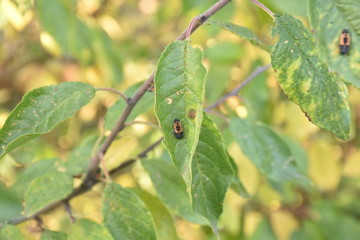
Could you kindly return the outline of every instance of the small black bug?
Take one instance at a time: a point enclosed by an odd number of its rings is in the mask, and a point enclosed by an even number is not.
[[[176,138],[179,139],[183,138],[184,135],[183,128],[182,124],[179,119],[175,118],[173,124],[173,132]]]
[[[340,54],[343,55],[348,54],[348,52],[350,48],[351,41],[351,37],[349,31],[346,29],[344,29],[341,34],[340,37],[339,44]]]

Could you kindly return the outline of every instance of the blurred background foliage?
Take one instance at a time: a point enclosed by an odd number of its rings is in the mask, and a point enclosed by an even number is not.
[[[360,130],[360,92],[350,86],[350,100],[353,121],[352,138],[345,142],[312,125],[296,105],[288,100],[279,87],[271,69],[265,74],[260,75],[240,92],[241,98],[230,98],[212,115],[222,132],[230,154],[238,165],[241,179],[251,196],[247,199],[240,197],[231,190],[227,194],[220,223],[220,234],[223,239],[310,239],[356,239],[347,237],[359,233],[360,205],[358,198],[360,190],[360,155],[358,134]],[[175,39],[187,26],[191,19],[210,7],[215,0],[58,0],[1,0],[0,13],[0,127],[25,93],[37,87],[68,81],[83,81],[98,87],[110,87],[130,93],[151,74],[164,47]],[[34,140],[0,160],[0,221],[17,216],[22,209],[19,194],[8,190],[15,182],[19,173],[30,163],[52,158],[65,162],[71,150],[84,141],[94,141],[99,133],[106,135],[111,127],[104,125],[105,112],[116,102],[118,96],[108,92],[98,92],[97,97],[73,118],[60,125],[52,132]],[[307,171],[314,185],[307,188],[295,185],[277,186],[263,178],[232,138],[225,120],[227,116],[249,117],[263,121],[302,147],[301,151],[307,162]],[[204,63],[208,71],[206,87],[206,105],[209,105],[244,79],[258,66],[271,62],[268,53],[253,46],[248,42],[215,26],[203,25],[191,36],[192,44],[203,49],[205,57]],[[211,18],[235,23],[250,28],[266,45],[275,43],[270,36],[272,19],[248,0],[235,0]],[[160,131],[145,125],[134,125],[121,132],[121,136],[111,147],[105,157],[110,169],[135,156],[160,136]],[[103,186],[99,183],[93,190],[74,198],[71,202],[76,217],[101,222],[101,195]],[[274,12],[291,14],[300,19],[308,26],[306,0],[263,0],[264,4]],[[150,179],[138,163],[113,179],[124,187],[140,187],[154,194]],[[183,239],[214,239],[211,229],[176,218],[174,222],[178,236]],[[53,231],[66,231],[71,223],[61,207],[42,217],[43,225]],[[33,220],[18,225],[27,239],[39,239],[41,230],[37,222]],[[149,101],[144,114],[133,116],[136,120],[147,121],[157,124],[152,105]],[[169,158],[162,147],[158,147],[149,155],[154,158]]]

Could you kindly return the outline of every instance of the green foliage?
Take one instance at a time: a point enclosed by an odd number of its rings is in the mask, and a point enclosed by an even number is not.
[[[220,133],[209,116],[205,112],[198,143],[192,162],[192,184],[191,193],[194,212],[198,213],[207,218],[214,229],[216,229],[216,225],[222,211],[223,199],[228,188],[234,177],[234,173],[229,161]]]
[[[272,230],[271,226],[268,220],[267,219],[263,219],[258,225],[257,228],[253,234],[251,235],[250,240],[266,239],[267,240],[275,240],[277,239],[275,235]]]
[[[337,7],[342,14],[350,25],[359,38],[360,36],[360,28],[359,24],[360,14],[360,2],[357,0],[334,0],[336,4]]]
[[[323,0],[314,0],[309,2],[310,19],[312,27],[315,31],[319,44],[318,44],[320,52],[323,58],[329,65],[332,71],[335,71],[341,75],[344,81],[352,84],[358,88],[360,88],[360,70],[359,66],[360,58],[360,45],[356,44],[360,39],[359,35],[356,34],[355,26],[351,25],[351,22],[347,20],[349,12],[340,10],[343,9],[335,3],[337,1]],[[350,52],[344,56],[339,53],[339,39],[343,29],[347,29],[351,35],[351,41]],[[357,11],[355,12],[360,12],[360,3]],[[351,2],[356,5],[356,1],[348,1]],[[354,5],[352,9],[357,9]]]
[[[91,100],[94,96],[95,91],[93,87],[87,84],[79,82],[68,82],[62,84],[39,88],[27,93],[22,100],[11,113],[4,125],[0,130],[0,157],[32,139],[42,134],[47,133],[63,121],[73,116],[77,111]]]
[[[25,209],[25,215],[29,216],[51,203],[64,198],[73,191],[73,181],[71,177],[65,173],[58,172],[50,172],[43,175],[34,179],[30,184],[25,193],[24,199],[25,201],[24,205]]]
[[[46,230],[42,233],[40,240],[66,240],[68,239],[67,234],[66,234],[62,232],[58,232]]]
[[[139,196],[149,210],[151,214],[156,231],[156,235],[158,240],[176,240],[178,239],[174,225],[174,222],[168,210],[159,199],[144,191],[139,189],[135,189],[136,194]]]
[[[249,29],[245,27],[237,25],[232,23],[224,22],[216,20],[208,20],[207,22],[208,24],[218,26],[235,34],[239,36],[240,37],[247,39],[251,44],[264,50],[268,52],[272,51],[271,50],[271,47],[267,46],[261,42],[255,34]]]
[[[271,57],[272,65],[281,86],[288,97],[297,104],[308,117],[311,122],[331,132],[341,139],[348,139],[350,132],[350,114],[349,105],[347,100],[348,92],[346,86],[339,78],[337,74],[329,72],[327,67],[321,60],[316,49],[315,40],[309,31],[303,25],[300,21],[286,15],[284,16],[276,16],[275,21],[275,27],[272,34],[278,34],[280,37],[277,44],[273,47]]]
[[[108,240],[112,240],[114,239],[104,226],[98,224],[94,222],[87,219],[80,219],[75,222],[75,223],[71,228],[67,239],[70,240],[84,239],[85,238],[91,240],[101,239]]]
[[[172,163],[166,162],[162,160],[157,160],[144,160],[141,162],[143,166],[149,175],[154,185],[160,200],[176,213],[180,216],[188,221],[200,224],[204,224],[208,222],[201,216],[193,212],[192,207],[190,201],[190,197],[186,190],[186,185],[183,179],[179,173],[176,169]]]
[[[87,169],[89,165],[89,161],[94,153],[95,148],[100,144],[98,136],[90,136],[86,138],[85,138],[81,144],[71,152],[66,163],[65,164],[66,172],[70,175],[75,175],[84,173]]]
[[[310,30],[304,17],[302,22],[287,14],[291,13],[305,16],[305,4],[295,0],[261,1],[268,8],[249,2],[231,1],[218,11],[216,3],[211,9],[220,20],[206,20],[211,27],[202,26],[190,37],[190,31],[166,47],[157,63],[153,88],[148,82],[138,82],[147,78],[164,46],[175,39],[187,21],[198,15],[210,7],[208,1],[182,0],[166,6],[158,1],[85,1],[65,0],[9,1],[0,3],[0,61],[0,146],[0,235],[0,239],[180,239],[292,239],[356,239],[360,234],[358,190],[360,169],[359,164],[359,90],[349,86],[349,100],[346,82],[360,88],[359,0],[309,0]],[[351,35],[350,51],[345,55],[339,54],[339,38],[342,29],[348,29]],[[104,90],[111,85],[133,101],[127,101],[120,97],[114,102],[113,93],[102,94],[93,101],[97,85]],[[161,147],[160,132],[145,125],[130,125],[133,120],[154,124],[157,118],[164,137]],[[35,218],[43,233],[33,231],[29,224],[10,225]],[[180,119],[183,133],[181,137],[174,135],[174,119]],[[267,64],[270,59],[275,73],[257,66]],[[312,125],[309,121],[342,139],[347,141],[341,141]],[[118,132],[112,130],[120,118],[123,128]],[[238,95],[225,95],[234,89],[239,89]],[[224,21],[240,21],[245,27]],[[272,14],[274,7],[285,15]],[[349,105],[356,111],[351,119]],[[71,206],[64,212],[64,200]],[[34,87],[54,84],[27,92]],[[71,117],[67,124],[58,125]],[[270,37],[271,28],[276,39]],[[195,18],[193,24],[197,25],[199,18]],[[25,95],[21,101],[15,97]]]
[[[185,182],[189,185],[191,181],[191,163],[198,141],[203,113],[204,88],[206,71],[201,62],[203,57],[201,50],[191,46],[189,40],[183,41],[176,41],[169,45],[162,54],[158,63],[155,78],[155,89],[156,93],[155,100],[155,113],[159,121],[161,127],[164,133],[164,143],[175,165],[185,178]],[[181,140],[174,137],[173,130],[173,122],[175,118],[179,119],[183,125],[184,132],[184,136]]]
[[[0,202],[0,222],[20,216],[20,214],[22,210],[21,198],[16,194],[12,191],[7,189],[3,186],[0,183],[0,197],[1,195]]]
[[[120,185],[113,183],[107,185],[104,191],[103,206],[104,223],[112,235],[116,239],[135,239],[133,240],[142,239],[156,239],[156,235],[152,219],[149,211],[141,200],[134,192],[129,189],[122,188]]]
[[[20,240],[24,239],[24,238],[20,231],[16,226],[10,225],[5,225],[0,228],[0,239],[3,240]]]
[[[30,184],[34,179],[43,175],[50,172],[55,172],[56,170],[55,164],[57,160],[58,159],[44,159],[46,160],[37,161],[27,167],[23,172],[19,173],[15,182],[12,187],[13,190],[19,194],[19,196],[23,196],[26,190]]]
[[[230,127],[235,138],[244,153],[254,164],[268,179],[279,182],[288,181],[300,183],[308,181],[306,177],[300,172],[295,156],[286,142],[270,127],[264,124],[258,123],[253,124],[244,119],[237,118],[233,118],[230,123]]]

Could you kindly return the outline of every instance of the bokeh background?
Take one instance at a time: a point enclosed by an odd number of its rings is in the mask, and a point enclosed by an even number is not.
[[[354,239],[345,237],[359,230],[360,222],[360,156],[358,135],[360,120],[359,91],[349,85],[353,127],[351,140],[344,142],[312,125],[296,105],[288,100],[279,87],[271,69],[260,75],[240,92],[241,98],[230,98],[211,115],[216,121],[225,139],[228,151],[238,165],[241,179],[251,197],[246,200],[231,191],[227,193],[219,226],[222,239],[331,239]],[[147,79],[154,69],[161,53],[167,44],[171,43],[187,26],[193,17],[197,16],[217,1],[211,0],[67,0],[1,0],[0,9],[0,127],[4,123],[8,115],[26,93],[37,87],[69,81],[83,81],[97,87],[111,87],[123,92]],[[18,198],[5,190],[13,185],[18,175],[31,162],[52,158],[65,162],[70,151],[89,136],[107,135],[109,131],[104,125],[105,112],[119,97],[115,94],[100,90],[94,99],[73,118],[64,122],[53,131],[32,141],[0,160],[0,220],[14,217],[21,208]],[[280,189],[265,180],[250,161],[246,158],[232,138],[225,119],[230,116],[245,117],[250,114],[256,114],[258,120],[263,121],[301,146],[303,155],[307,162],[308,173],[314,185],[307,188],[291,185]],[[192,44],[204,50],[204,64],[208,71],[206,87],[206,106],[211,104],[242,81],[258,66],[269,64],[271,59],[268,53],[253,46],[247,41],[214,26],[203,25],[191,37]],[[235,0],[211,18],[235,23],[249,28],[265,43],[271,45],[277,40],[271,38],[272,19],[258,7],[246,0]],[[126,129],[112,146],[105,158],[110,169],[135,156],[161,135],[160,130],[144,125],[135,125]],[[103,185],[99,184],[91,191],[70,201],[76,218],[87,218],[101,223],[101,196]],[[291,14],[308,26],[307,13],[307,0],[263,0],[264,4],[274,12]],[[155,194],[149,178],[140,165],[136,164],[113,179],[125,187],[140,187]],[[174,221],[178,235],[181,239],[215,239],[210,228],[193,224],[175,217]],[[53,231],[65,231],[71,224],[62,207],[42,216],[44,226]],[[28,239],[39,239],[41,229],[36,221],[32,220],[18,225]],[[135,119],[157,124],[151,100],[147,110]],[[151,153],[151,157],[167,158],[165,151],[161,145]]]

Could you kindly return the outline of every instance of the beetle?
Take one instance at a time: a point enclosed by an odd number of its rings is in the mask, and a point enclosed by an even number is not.
[[[348,54],[350,47],[351,43],[351,39],[350,32],[346,29],[344,29],[341,34],[340,37],[339,44],[340,54],[343,55]]]
[[[183,138],[184,134],[183,126],[179,119],[175,118],[173,124],[173,132],[176,138],[179,139]]]

